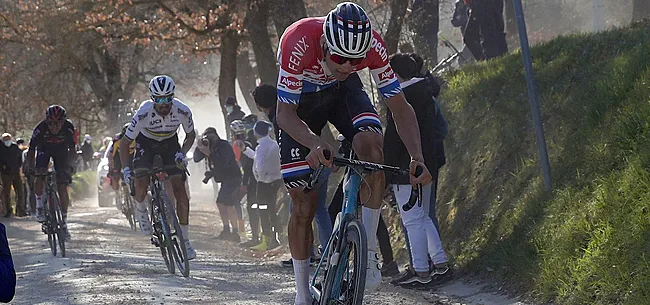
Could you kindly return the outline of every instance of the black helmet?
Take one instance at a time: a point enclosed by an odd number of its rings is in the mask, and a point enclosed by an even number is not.
[[[52,105],[47,108],[46,113],[46,119],[51,120],[65,120],[66,118],[66,112],[64,108],[62,106],[58,105]]]

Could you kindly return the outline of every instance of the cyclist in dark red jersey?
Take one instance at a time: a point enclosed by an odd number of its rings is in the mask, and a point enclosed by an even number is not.
[[[66,112],[62,106],[56,105],[52,105],[47,108],[46,113],[46,119],[40,122],[34,129],[30,143],[27,160],[29,169],[35,169],[35,172],[40,173],[46,172],[51,158],[53,162],[54,169],[56,173],[56,178],[57,188],[60,200],[62,216],[64,221],[63,226],[66,238],[69,239],[70,235],[67,229],[66,221],[69,202],[69,195],[66,187],[72,182],[71,174],[75,166],[76,155],[75,142],[75,129],[71,121],[67,119]],[[43,211],[44,198],[42,197],[44,189],[44,176],[38,176],[35,180],[35,184],[34,188],[36,200],[36,216],[39,222],[45,221]]]

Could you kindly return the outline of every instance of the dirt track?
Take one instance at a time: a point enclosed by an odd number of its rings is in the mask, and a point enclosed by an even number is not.
[[[67,258],[53,257],[48,247],[46,237],[40,230],[40,224],[29,218],[2,220],[6,225],[18,279],[18,284],[13,304],[293,304],[294,295],[293,270],[279,266],[280,257],[258,258],[230,242],[220,241],[215,238],[220,229],[215,205],[210,203],[212,189],[204,188],[193,194],[191,206],[191,237],[198,256],[191,263],[191,273],[189,279],[168,273],[158,249],[151,245],[147,238],[129,229],[126,219],[114,208],[98,208],[95,198],[76,202],[69,212],[69,227],[73,240],[67,244]],[[367,295],[363,304],[457,304],[438,294],[395,288],[385,282],[378,292]],[[490,302],[467,302],[471,304],[497,304]]]

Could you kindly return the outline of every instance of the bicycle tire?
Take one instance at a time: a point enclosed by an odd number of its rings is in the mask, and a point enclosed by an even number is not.
[[[53,256],[57,256],[57,235],[56,216],[52,209],[51,203],[52,199],[51,196],[47,195],[48,200],[44,206],[44,212],[46,216],[46,228],[48,236],[48,243],[49,241],[51,251]]]
[[[53,256],[56,256],[57,252],[56,242],[57,244],[56,235],[54,229],[52,225],[52,218],[50,215],[49,210],[47,210],[43,212],[46,213],[46,218],[45,227],[46,233],[48,236],[48,244],[49,242],[51,252]]]
[[[56,223],[56,229],[58,241],[58,243],[60,250],[61,256],[64,257],[66,256],[65,239],[66,239],[64,235],[65,234],[62,228],[62,224],[64,223],[58,199],[56,196],[52,198],[56,199],[55,200],[55,213],[57,222]]]
[[[165,198],[164,196],[158,195],[159,205],[153,209],[159,215],[157,215],[160,226],[158,234],[160,251],[164,259],[166,265],[170,274],[175,274],[175,267],[173,251],[173,246],[171,246],[171,232],[168,221],[167,215],[164,207],[166,203],[164,202]]]
[[[128,190],[123,187],[121,191],[121,192],[123,198],[124,213],[129,223],[130,227],[133,231],[137,231],[137,230],[134,207],[133,199],[130,195]]]
[[[177,266],[181,273],[184,277],[188,277],[190,272],[189,261],[185,241],[176,212],[174,206],[169,198],[167,193],[163,193],[162,196],[166,198],[165,202],[169,204],[165,208],[168,218],[173,225],[174,231],[171,235],[171,246],[173,250],[174,260],[176,262]]]
[[[361,222],[351,215],[347,215],[344,219],[345,228],[342,234],[343,238],[342,243],[339,248],[339,254],[335,261],[330,263],[325,280],[323,292],[320,303],[322,305],[345,304],[354,305],[358,305],[362,304],[365,287],[365,282],[367,267],[367,244],[365,230]],[[352,261],[349,260],[352,253]]]

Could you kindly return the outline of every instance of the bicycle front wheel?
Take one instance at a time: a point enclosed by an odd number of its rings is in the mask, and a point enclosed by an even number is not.
[[[57,253],[56,226],[56,217],[50,207],[50,198],[48,198],[48,202],[44,206],[44,212],[46,216],[46,220],[43,225],[48,236],[48,242],[50,246],[51,252],[54,257]]]
[[[166,265],[170,274],[175,274],[175,267],[173,251],[173,247],[171,244],[171,232],[169,224],[169,218],[166,211],[164,207],[168,204],[165,200],[169,199],[165,196],[158,196],[157,201],[154,205],[153,212],[160,227],[156,231],[158,239],[160,250]]]
[[[57,225],[57,231],[58,243],[62,257],[66,257],[66,253],[65,242],[66,238],[64,230],[62,226],[64,222],[60,208],[57,203],[55,211],[56,211]]]
[[[171,238],[171,244],[173,256],[177,266],[181,273],[184,277],[188,277],[190,272],[189,261],[185,240],[178,219],[174,206],[169,199],[167,194],[165,192],[162,197],[166,197],[165,203],[169,203],[165,208],[169,221],[170,228],[172,229]]]
[[[339,304],[360,305],[363,299],[365,287],[365,282],[367,267],[367,244],[365,230],[361,222],[351,215],[346,215],[344,222],[344,230],[339,251],[331,255],[332,259],[329,263],[322,296],[320,304],[327,305]]]
[[[130,227],[133,231],[137,231],[136,220],[135,216],[134,203],[133,199],[130,195],[128,190],[125,185],[121,191],[123,199],[123,205],[124,213],[129,223]]]
[[[51,195],[48,201],[50,213],[52,217],[52,221],[51,225],[54,230],[56,234],[56,239],[58,239],[58,244],[61,251],[61,256],[65,257],[66,254],[65,249],[65,233],[63,227],[64,221],[63,219],[59,201],[57,195]],[[56,249],[56,242],[54,246]]]

